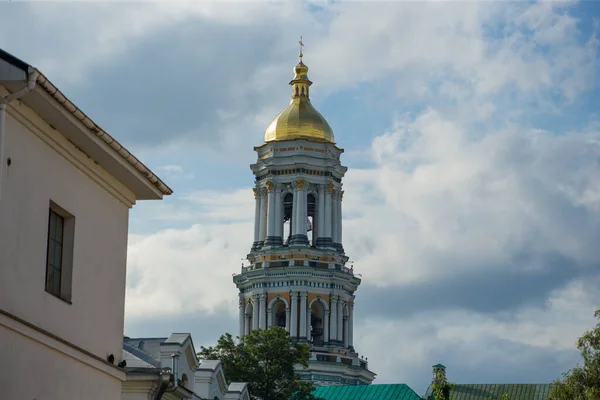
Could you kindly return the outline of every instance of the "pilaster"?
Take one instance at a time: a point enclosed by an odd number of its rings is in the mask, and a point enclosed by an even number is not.
[[[259,328],[263,330],[267,329],[266,328],[266,294],[260,294],[259,297]]]
[[[330,311],[328,308],[324,313],[324,334],[323,341],[325,346],[328,345],[329,341],[329,325]]]
[[[353,349],[353,318],[354,306],[354,302],[349,302],[351,303],[348,303],[349,310],[348,323],[348,347],[352,349]]]
[[[292,308],[288,307],[285,309],[286,315],[286,326],[285,328],[287,332],[291,334],[291,309]]]
[[[303,341],[307,339],[307,299],[308,295],[307,292],[302,292],[300,295],[300,327],[299,340]]]
[[[290,335],[292,339],[297,339],[298,335],[297,323],[298,317],[298,293],[296,292],[291,292],[290,296],[291,302],[291,322],[290,324],[291,328]]]
[[[337,331],[336,338],[339,344],[343,342],[343,300],[344,299],[340,298],[337,304],[337,321],[336,325]]]
[[[330,298],[330,307],[331,311],[330,316],[330,334],[329,341],[334,343],[337,339],[337,315],[338,307],[337,309],[338,296],[332,295]]]
[[[252,329],[255,330],[259,328],[259,312],[258,301],[254,301],[252,305]]]
[[[239,304],[239,319],[238,324],[239,322],[239,336],[241,337],[245,335],[245,302],[243,297],[240,293]]]

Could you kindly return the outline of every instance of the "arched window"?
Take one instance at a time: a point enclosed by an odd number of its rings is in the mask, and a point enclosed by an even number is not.
[[[310,320],[311,326],[311,330],[312,342],[313,346],[323,346],[323,323],[325,316],[325,309],[323,305],[320,301],[314,301],[311,306],[310,310],[311,316]]]
[[[286,328],[286,306],[283,301],[279,300],[272,305],[272,316],[273,320],[272,322],[273,326],[277,326],[279,327]]]
[[[188,378],[186,374],[184,374],[186,373],[182,374],[181,385],[187,388],[188,386]]]
[[[253,324],[254,312],[253,313],[254,308],[254,304],[250,301],[246,304],[245,313],[248,317],[248,321],[246,325],[245,334],[249,334],[250,332],[253,328]]]

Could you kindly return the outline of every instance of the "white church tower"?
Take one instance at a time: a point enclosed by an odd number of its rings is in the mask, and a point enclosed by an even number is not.
[[[368,369],[367,361],[358,355],[354,348],[353,337],[353,315],[355,292],[362,281],[345,265],[348,261],[342,243],[342,180],[347,170],[340,162],[341,149],[336,146],[332,129],[327,122],[313,107],[309,98],[311,82],[308,77],[308,67],[303,63],[301,50],[300,61],[294,68],[295,76],[291,82],[292,98],[289,104],[267,128],[263,144],[255,148],[259,160],[250,167],[255,177],[255,221],[254,238],[248,260],[251,264],[233,279],[239,290],[239,332],[240,337],[254,329],[266,329],[273,325],[284,327],[295,341],[309,343],[312,349],[308,369],[299,370],[302,379],[314,381],[318,385],[353,385],[370,384],[376,375]]]

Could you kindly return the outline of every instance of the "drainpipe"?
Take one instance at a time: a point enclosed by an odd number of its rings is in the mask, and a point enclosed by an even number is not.
[[[179,354],[175,353],[171,355],[172,359],[172,368],[170,369],[167,367],[163,368],[160,374],[160,382],[158,387],[155,393],[154,392],[153,400],[161,400],[164,393],[167,392],[175,392],[178,388],[178,374]]]
[[[173,392],[178,389],[178,384],[179,378],[178,380],[179,362],[179,354],[175,353],[171,354],[172,360],[172,364],[173,384],[166,390],[169,392]]]
[[[168,368],[164,368],[161,372],[159,377],[160,379],[159,385],[153,396],[153,400],[161,400],[164,393],[171,382],[172,376],[173,376],[171,372]]]
[[[27,85],[19,90],[8,95],[0,98],[0,198],[1,200],[2,188],[3,167],[6,162],[4,158],[4,141],[5,135],[6,113],[7,106],[10,102],[19,98],[32,91],[35,87],[39,72],[35,69],[29,66]]]

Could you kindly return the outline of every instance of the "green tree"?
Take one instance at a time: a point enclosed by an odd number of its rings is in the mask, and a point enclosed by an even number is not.
[[[437,375],[437,379],[432,383],[432,395],[434,400],[454,400],[456,396],[451,396],[451,390],[457,385],[453,382],[448,382],[445,375],[443,371],[439,370],[436,375]],[[500,400],[510,400],[509,395],[506,393],[501,396]],[[496,400],[492,396],[487,400]]]
[[[253,330],[241,340],[235,341],[231,334],[227,333],[219,338],[216,346],[207,348],[202,346],[197,356],[202,359],[221,360],[228,383],[235,382],[247,382],[253,400],[314,400],[312,393],[314,386],[312,382],[302,381],[294,369],[294,365],[298,364],[306,367],[310,352],[310,345],[293,342],[287,331],[280,327],[272,327],[266,330]]]
[[[587,331],[578,339],[577,346],[583,359],[583,365],[575,367],[563,374],[563,378],[553,382],[548,400],[596,400],[600,399],[600,321],[591,331]],[[600,319],[600,309],[594,312],[595,318]]]
[[[432,395],[435,400],[451,400],[450,392],[456,385],[454,382],[450,383],[447,381],[445,373],[441,370],[438,370],[436,375],[437,379],[432,383]]]

